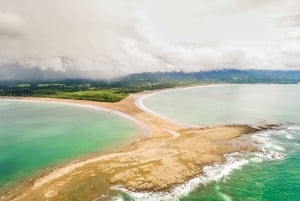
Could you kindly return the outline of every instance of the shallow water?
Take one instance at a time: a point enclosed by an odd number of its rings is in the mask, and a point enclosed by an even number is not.
[[[199,126],[207,125],[241,123],[246,123],[255,124],[263,122],[275,122],[283,124],[283,129],[278,131],[269,131],[263,132],[252,136],[264,152],[258,153],[246,154],[235,153],[226,156],[227,160],[227,164],[217,164],[204,168],[204,175],[197,177],[183,185],[178,186],[167,193],[155,194],[151,193],[145,194],[133,194],[128,192],[132,197],[127,199],[142,200],[180,200],[189,201],[193,200],[216,201],[229,201],[233,200],[250,201],[300,201],[300,155],[300,85],[226,85],[222,86],[199,87],[186,89],[173,90],[155,94],[149,97],[143,101],[144,106],[156,113],[165,117],[176,121]]]
[[[186,89],[177,89],[155,94],[145,99],[142,103],[149,109],[166,117],[179,122],[183,122],[187,124],[202,125],[210,125],[234,123],[257,123],[262,121],[283,122],[296,123],[300,122],[300,85],[260,85],[233,85],[213,86],[197,87]]]
[[[0,186],[8,185],[14,181],[30,176],[43,169],[65,161],[73,160],[83,155],[114,148],[124,146],[138,138],[140,132],[137,126],[132,122],[126,119],[106,111],[101,111],[90,108],[81,107],[62,104],[45,103],[19,102],[0,100]]]

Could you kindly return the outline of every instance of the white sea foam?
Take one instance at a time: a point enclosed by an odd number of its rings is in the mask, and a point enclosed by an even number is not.
[[[232,201],[232,198],[228,195],[222,192],[221,191],[220,186],[218,185],[216,185],[215,190],[216,188],[217,195],[223,199],[225,201]]]
[[[123,201],[123,198],[119,197],[115,197],[117,198],[113,198],[113,201]]]
[[[294,138],[291,134],[287,134],[285,137],[288,139],[294,139]]]
[[[274,160],[278,160],[282,159],[286,156],[285,152],[286,150],[284,146],[275,138],[276,132],[281,132],[279,131],[268,131],[261,133],[253,136],[252,138],[257,142],[258,142],[260,149],[261,147],[262,153],[258,153],[254,154],[259,158],[253,158],[253,161]],[[273,132],[273,136],[272,134]]]
[[[300,130],[300,125],[297,125],[295,124],[286,128],[289,130],[293,130],[298,131]]]
[[[224,200],[225,201],[232,201],[232,198],[228,195],[224,193],[219,192],[219,194]]]

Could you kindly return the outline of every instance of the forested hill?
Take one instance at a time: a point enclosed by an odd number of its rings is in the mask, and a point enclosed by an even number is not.
[[[185,72],[161,72],[149,73],[133,74],[123,78],[119,81],[126,82],[132,82],[137,83],[158,81],[173,82],[191,82],[214,83],[290,83],[300,83],[300,71],[296,71],[274,70],[247,70],[225,69],[221,69],[223,70],[204,71],[184,73]]]
[[[164,72],[146,73],[134,74],[110,80],[71,79],[25,80],[3,81],[0,82],[0,96],[28,96],[45,97],[62,98],[79,99],[99,101],[112,102],[119,101],[128,96],[129,93],[141,92],[141,91],[183,86],[202,84],[221,83],[268,83],[291,84],[300,83],[300,71],[286,71],[264,70],[245,70],[226,69],[222,70],[206,71],[185,73],[183,72]]]

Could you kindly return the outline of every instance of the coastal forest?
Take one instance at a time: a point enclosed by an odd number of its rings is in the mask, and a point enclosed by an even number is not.
[[[6,80],[0,81],[0,96],[33,97],[39,97],[60,98],[71,99],[88,100],[106,102],[117,102],[125,98],[131,93],[141,92],[145,90],[151,90],[176,87],[185,86],[189,86],[205,84],[219,84],[228,83],[232,84],[265,83],[288,84],[296,84],[300,83],[300,71],[284,70],[247,70],[225,69],[218,70],[208,71],[190,72],[186,73],[181,71],[179,72],[162,72],[133,74],[108,80],[76,79],[65,79],[57,80],[53,79],[29,80],[13,80],[15,81]]]

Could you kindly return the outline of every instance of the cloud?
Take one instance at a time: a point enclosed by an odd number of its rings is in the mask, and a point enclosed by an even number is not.
[[[25,21],[18,15],[13,13],[9,13],[3,12],[0,11],[0,38],[3,39],[3,38],[5,39],[16,38],[22,36],[23,32],[23,30],[26,25]]]
[[[296,27],[300,26],[300,14],[295,14],[297,15],[294,15],[282,17],[276,20],[276,22],[279,24],[277,25],[291,27]]]
[[[17,0],[0,0],[0,68],[10,63],[28,70],[37,69],[42,71],[75,76],[79,74],[89,77],[96,78],[110,77],[146,71],[193,71],[214,69],[223,67],[238,68],[258,68],[279,69],[298,68],[298,59],[293,55],[298,55],[299,27],[299,4],[297,0],[288,0],[284,1],[274,0],[261,1],[257,0],[227,0],[223,1],[189,0],[184,1],[164,0],[145,0],[141,1],[133,0],[124,1],[118,0],[78,0],[74,1],[64,0],[28,0],[23,5]]]

